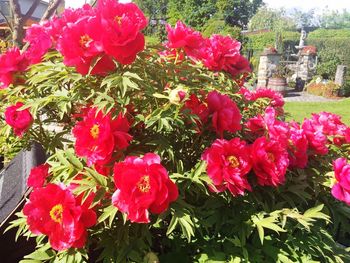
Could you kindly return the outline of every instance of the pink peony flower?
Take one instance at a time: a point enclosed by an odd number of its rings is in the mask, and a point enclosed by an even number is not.
[[[94,164],[102,165],[106,164],[110,161],[115,150],[121,150],[127,147],[132,137],[128,132],[129,128],[129,124],[126,118],[120,114],[116,119],[112,120],[111,113],[104,115],[101,111],[97,113],[96,108],[91,108],[86,113],[83,120],[77,123],[73,130],[73,134],[76,138],[75,149],[78,156],[85,157],[87,158],[87,164],[90,166]]]
[[[205,160],[207,164],[207,172],[215,187],[213,190],[217,192],[223,191],[227,189],[235,196],[240,195],[244,195],[245,190],[251,191],[251,187],[249,184],[246,176],[249,172],[252,166],[250,156],[250,151],[245,141],[241,141],[239,138],[235,138],[229,141],[222,139],[218,139],[207,149],[205,151],[202,156],[202,160]]]
[[[11,84],[14,82],[14,76],[16,72],[20,72],[26,70],[28,64],[25,58],[17,47],[13,47],[13,48],[8,49],[4,54],[0,55],[0,89],[2,89],[6,88]]]
[[[338,158],[333,162],[333,166],[335,174],[336,183],[333,186],[331,192],[334,197],[339,200],[344,202],[348,205],[350,205],[350,164],[348,164],[347,159],[343,158]]]
[[[25,104],[18,102],[14,105],[9,107],[8,106],[5,112],[5,120],[7,124],[11,126],[14,130],[14,132],[16,135],[21,137],[30,127],[33,121],[33,117],[28,109],[22,110],[17,110],[20,108]]]
[[[222,136],[224,131],[228,131],[233,133],[241,129],[241,124],[240,124],[242,117],[240,111],[235,102],[234,102],[226,95],[221,94],[216,91],[213,91],[208,94],[207,102],[209,110],[212,115],[212,124],[215,130],[218,134]]]
[[[288,138],[290,137],[288,124],[282,121],[277,120],[277,115],[275,109],[270,106],[266,108],[264,116],[260,115],[249,119],[246,124],[246,126],[250,131],[252,133],[260,137],[261,136],[267,135],[271,140],[275,140],[281,142],[279,143],[287,144]]]
[[[70,190],[60,185],[49,184],[42,188],[36,188],[30,195],[29,200],[25,205],[23,209],[24,216],[27,216],[27,223],[31,232],[35,234],[43,234],[48,236],[50,244],[53,249],[61,251],[72,247],[79,248],[83,247],[86,241],[87,235],[87,228],[93,226],[96,222],[96,213],[88,207],[92,204],[85,201],[83,205],[80,200],[74,196]]]
[[[261,137],[256,140],[252,145],[251,158],[253,162],[253,169],[256,175],[258,180],[258,184],[262,185],[273,186],[277,186],[281,184],[284,184],[286,171],[289,164],[289,160],[288,155],[286,148],[281,145],[279,141],[268,141],[265,137]]]
[[[101,31],[103,31],[100,24],[100,20],[96,17],[86,17],[72,24],[68,27],[64,28],[62,35],[59,39],[57,45],[57,49],[61,52],[64,57],[64,63],[68,66],[76,67],[76,70],[84,76],[88,73],[91,66],[95,66],[90,73],[97,74],[104,75],[115,69],[115,65],[112,59],[107,56],[103,53],[103,48],[101,40]]]
[[[156,214],[159,214],[167,210],[169,204],[178,198],[178,191],[177,187],[169,178],[168,173],[164,167],[160,164],[160,158],[158,155],[151,153],[147,153],[142,158],[134,156],[129,156],[122,162],[116,163],[114,169],[114,178],[116,190],[112,197],[112,202],[122,213],[127,213],[129,221],[140,223],[150,223],[149,212]]]
[[[43,164],[31,169],[28,179],[27,184],[28,187],[38,188],[43,186],[46,180],[46,179],[49,175],[49,170],[50,166],[47,164]]]
[[[268,88],[260,88],[262,87],[258,88],[253,92],[250,92],[245,89],[241,89],[240,93],[244,95],[245,98],[249,101],[255,101],[259,99],[260,98],[266,98],[271,100],[271,104],[270,105],[274,107],[282,107],[284,106],[284,102],[283,97],[280,93],[275,91]]]
[[[31,65],[34,64],[41,62],[42,58],[52,46],[52,40],[50,34],[49,28],[42,25],[36,24],[34,24],[26,30],[26,36],[24,40],[25,42],[29,43],[29,47],[26,51],[24,55]]]
[[[250,72],[251,71],[248,60],[243,57],[240,53],[241,44],[236,40],[228,36],[214,35],[206,41],[206,46],[203,52],[202,63],[209,69],[215,71],[219,71],[223,70],[229,73],[233,76],[246,72]]]
[[[141,32],[147,25],[147,20],[141,10],[133,3],[125,3],[127,4],[119,3],[114,0],[100,0],[98,3],[97,12],[99,13],[101,21],[101,25],[103,29],[101,33],[102,42],[104,50],[107,54],[113,56],[116,60],[122,64],[131,64],[135,59],[137,54],[144,49],[145,41],[144,36]]]
[[[193,30],[180,21],[178,21],[173,29],[169,24],[166,27],[168,35],[168,41],[166,44],[167,47],[171,49],[178,49],[183,48],[187,55],[195,59],[200,57],[199,53],[204,46],[205,41],[200,32]]]
[[[327,144],[328,142],[327,138],[323,132],[318,128],[317,130],[316,128],[313,121],[309,119],[305,119],[302,125],[302,128],[308,140],[310,150],[315,154],[321,155],[325,155],[328,153],[328,149]]]
[[[308,158],[307,152],[308,150],[308,141],[306,136],[303,130],[298,123],[294,122],[290,122],[289,124],[290,132],[289,144],[288,145],[289,155],[290,167],[294,167],[303,169],[307,166]]]

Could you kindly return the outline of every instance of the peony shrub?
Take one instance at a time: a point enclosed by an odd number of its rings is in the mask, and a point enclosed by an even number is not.
[[[35,239],[37,246],[34,252],[26,256],[23,262],[300,262],[346,262],[350,258],[343,246],[349,245],[350,164],[348,160],[350,139],[350,130],[337,115],[324,112],[314,115],[302,123],[286,122],[281,95],[263,87],[251,92],[243,86],[250,70],[248,61],[240,54],[240,43],[228,36],[213,35],[208,39],[179,21],[174,27],[167,26],[168,39],[163,45],[147,46],[142,30],[147,26],[147,18],[134,3],[123,4],[115,0],[99,0],[96,8],[86,5],[82,8],[65,10],[61,16],[29,28],[26,37],[28,48],[22,51],[12,48],[0,56],[0,74],[3,116],[6,123],[1,132],[18,138],[25,144],[35,141],[41,143],[47,152],[48,161],[30,172],[28,185],[32,190],[23,208],[9,228],[18,227],[17,234]]]

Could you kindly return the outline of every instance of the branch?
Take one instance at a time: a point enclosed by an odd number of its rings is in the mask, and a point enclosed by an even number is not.
[[[17,0],[10,0],[9,3],[10,3],[10,7],[13,17],[15,21],[21,18],[22,15],[21,10],[19,3],[19,1]]]
[[[0,15],[3,16],[6,22],[6,23],[10,29],[11,32],[13,32],[13,28],[9,20],[8,19],[0,9]]]
[[[40,1],[41,0],[35,0],[31,6],[28,10],[26,14],[23,17],[24,21],[25,21],[30,18],[31,18],[31,17],[33,14],[38,5],[39,5]]]
[[[54,13],[57,9],[60,4],[61,4],[62,0],[51,0],[49,3],[48,7],[41,19],[41,21],[47,20],[47,19],[51,18]]]

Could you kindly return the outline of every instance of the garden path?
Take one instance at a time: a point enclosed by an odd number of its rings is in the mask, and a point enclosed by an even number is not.
[[[285,97],[284,96],[284,101],[287,102],[322,102],[337,101],[338,99],[325,98],[325,97],[313,95],[306,92],[299,92],[289,91]]]

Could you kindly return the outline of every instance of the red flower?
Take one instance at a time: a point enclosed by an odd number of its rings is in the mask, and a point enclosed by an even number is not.
[[[253,92],[247,92],[247,90],[245,90],[241,92],[247,100],[251,101],[255,101],[259,99],[260,98],[266,98],[271,100],[270,105],[274,107],[282,107],[284,106],[284,102],[283,97],[280,93],[275,91],[268,88],[260,88],[262,87],[258,88]]]
[[[104,115],[101,111],[97,113],[96,108],[91,108],[86,113],[83,120],[77,123],[73,130],[73,135],[76,137],[75,148],[77,155],[83,157],[87,157],[87,165],[97,164],[102,165],[108,163],[111,159],[112,155],[115,150],[122,150],[128,146],[132,136],[127,133],[129,129],[129,124],[126,118],[121,114],[113,121],[111,117],[111,113]]]
[[[30,45],[28,49],[26,50],[25,55],[25,56],[29,62],[29,64],[35,64],[41,62],[42,58],[52,46],[52,42],[49,30],[49,28],[45,26],[37,24],[33,24],[31,27],[26,30],[26,36],[24,40]]]
[[[248,120],[246,124],[247,128],[253,133],[258,136],[262,136],[266,134],[269,136],[270,140],[277,140],[285,145],[290,135],[288,126],[285,122],[277,120],[277,115],[275,109],[270,106],[266,108],[264,116],[259,115]]]
[[[243,57],[240,53],[241,44],[236,40],[228,36],[214,35],[207,41],[205,51],[202,52],[203,56],[202,60],[204,65],[210,70],[219,71],[223,70],[229,73],[233,76],[246,72],[250,72],[251,70],[249,65],[249,61]]]
[[[125,161],[115,164],[114,171],[114,179],[116,188],[116,192],[113,194],[112,201],[113,205],[117,207],[120,211],[128,214],[128,218],[131,222],[144,223],[150,222],[149,215],[149,211],[155,214],[159,214],[165,211],[168,207],[170,202],[172,202],[176,200],[178,196],[178,190],[176,185],[169,179],[167,171],[160,163],[160,158],[158,155],[151,153],[146,153],[143,158],[132,156],[126,158]]]
[[[50,166],[47,164],[43,164],[31,169],[28,179],[27,183],[28,187],[38,188],[43,186],[47,177],[49,176],[49,170]]]
[[[14,73],[24,71],[27,67],[27,63],[24,57],[21,53],[19,49],[16,47],[7,50],[4,54],[0,55],[0,89],[2,89],[6,88],[11,84],[13,83],[14,79]]]
[[[335,174],[336,183],[333,186],[331,191],[333,196],[337,199],[344,202],[348,205],[350,205],[350,164],[348,164],[347,159],[343,158],[339,158],[333,162],[333,166]]]
[[[76,23],[73,23],[69,26],[65,27],[59,40],[56,48],[61,52],[64,57],[64,63],[67,65],[76,67],[77,71],[83,75],[87,75],[92,64],[94,68],[90,73],[104,75],[109,71],[115,69],[115,65],[112,59],[103,54],[103,48],[101,40],[101,33],[103,30],[97,17],[86,17],[78,20]],[[96,61],[98,61],[96,65],[93,65]]]
[[[197,115],[199,119],[195,120],[197,126],[199,130],[200,130],[203,124],[207,122],[209,115],[209,110],[206,104],[199,100],[199,99],[195,94],[191,94],[189,98],[186,101],[184,105],[183,110],[189,110],[189,113],[193,115]]]
[[[204,45],[205,42],[200,32],[192,30],[191,28],[186,27],[186,25],[180,21],[178,21],[173,29],[169,24],[166,27],[168,35],[168,41],[166,44],[167,47],[171,49],[178,49],[183,48],[188,56],[196,59],[199,56],[200,50]]]
[[[256,175],[258,180],[258,184],[262,185],[273,186],[277,186],[285,182],[285,176],[286,170],[289,164],[288,154],[285,148],[277,141],[268,141],[265,137],[261,137],[256,140],[252,145],[251,158],[253,162],[253,169]]]
[[[316,130],[312,121],[308,119],[305,119],[302,125],[302,128],[308,140],[309,146],[313,153],[320,155],[325,155],[328,153],[327,142],[328,142],[327,138],[323,133],[321,130]]]
[[[135,60],[137,53],[143,50],[145,42],[144,36],[141,32],[147,25],[147,20],[142,12],[137,5],[130,3],[123,4],[113,0],[99,0],[97,11],[100,14],[102,30],[101,35],[104,49],[107,54],[113,56],[116,60],[122,64],[130,64]]]
[[[290,122],[289,126],[290,130],[290,135],[288,149],[290,153],[289,154],[290,167],[295,167],[303,169],[307,166],[308,158],[307,152],[308,148],[308,141],[306,136],[303,130],[301,129],[299,124],[295,122]]]
[[[48,184],[46,187],[34,189],[30,196],[29,200],[25,205],[23,211],[27,218],[27,223],[31,232],[35,234],[43,234],[48,236],[50,244],[54,250],[64,250],[72,247],[79,248],[83,247],[85,243],[87,235],[87,228],[93,226],[96,222],[96,215],[94,211],[88,208],[90,204],[81,204],[81,200],[76,199],[70,190],[58,185],[52,184]]]
[[[239,138],[235,138],[229,141],[217,139],[202,155],[202,160],[205,160],[207,164],[207,172],[213,183],[216,189],[212,190],[221,192],[227,189],[235,196],[238,195],[243,195],[245,190],[251,191],[251,188],[246,177],[251,168],[250,151],[245,141],[241,141]]]
[[[5,115],[5,120],[7,124],[11,126],[14,130],[14,132],[16,135],[21,137],[30,127],[33,121],[33,117],[28,109],[23,110],[19,110],[17,109],[21,108],[24,104],[20,102],[17,102],[16,105],[11,106],[6,108]]]
[[[234,102],[226,95],[221,94],[216,91],[211,91],[208,95],[207,101],[209,110],[212,115],[212,124],[215,130],[218,134],[222,136],[224,131],[228,131],[233,133],[241,129],[241,123],[242,116],[235,102]]]

